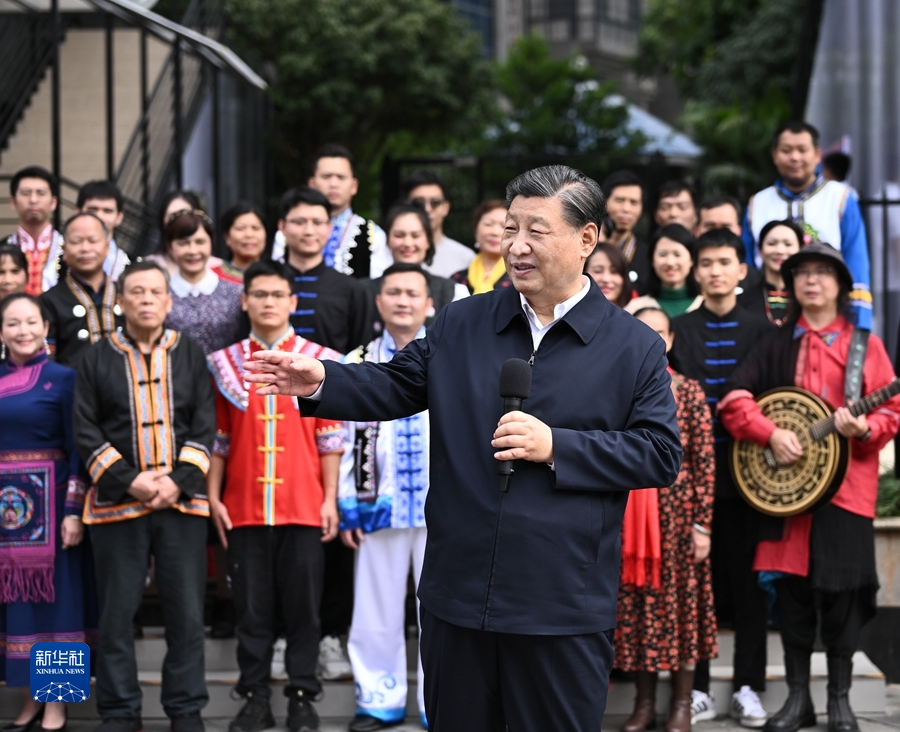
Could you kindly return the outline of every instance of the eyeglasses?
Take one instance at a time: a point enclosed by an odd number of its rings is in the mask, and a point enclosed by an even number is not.
[[[287,219],[286,222],[295,226],[302,228],[311,223],[314,227],[321,227],[331,224],[330,220],[324,219],[315,219],[293,218],[291,219]]]
[[[173,212],[167,219],[167,224],[171,223],[176,219],[184,215],[192,214],[200,218],[212,228],[212,221],[204,211],[199,209],[190,209],[186,208]]]
[[[804,279],[809,280],[814,278],[819,279],[826,275],[830,275],[834,273],[834,268],[829,266],[819,266],[821,267],[809,268],[792,268],[791,273],[795,279]]]
[[[433,198],[429,199],[417,197],[410,199],[410,203],[418,206],[426,210],[433,210],[446,203],[446,199],[442,198]]]
[[[248,297],[252,299],[263,301],[271,297],[277,302],[280,302],[291,297],[291,293],[280,291],[276,291],[270,292],[262,290],[255,290],[248,293]]]

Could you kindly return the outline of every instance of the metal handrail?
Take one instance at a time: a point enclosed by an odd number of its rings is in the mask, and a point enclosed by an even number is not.
[[[4,70],[0,82],[0,149],[4,148],[51,62],[53,55],[53,19],[50,15],[28,13],[6,17],[4,34],[0,34],[0,53],[5,62],[1,64]]]
[[[129,0],[85,0],[98,8],[145,29],[165,41],[173,43],[178,39],[184,42],[211,63],[218,68],[232,71],[254,86],[262,90],[267,89],[267,83],[230,49],[225,45],[183,25],[171,21]]]

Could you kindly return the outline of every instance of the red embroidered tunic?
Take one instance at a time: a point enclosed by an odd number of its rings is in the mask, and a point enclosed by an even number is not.
[[[804,318],[799,318],[794,334],[801,339],[795,367],[794,384],[818,395],[833,409],[843,405],[845,371],[853,326],[841,316],[819,331],[812,330]],[[832,500],[832,504],[851,513],[874,519],[877,494],[879,451],[897,432],[900,421],[900,397],[896,396],[866,416],[871,433],[867,440],[850,439],[851,458],[846,479]],[[778,571],[807,577],[809,569],[809,543],[812,515],[807,513],[786,520],[783,538],[779,541],[761,541],[757,548],[754,571]],[[763,415],[749,391],[735,390],[725,396],[718,407],[723,426],[738,440],[751,440],[764,447],[777,427]],[[888,384],[895,377],[892,365],[881,340],[872,334],[869,339],[868,349],[863,372],[863,396]]]
[[[343,425],[341,421],[301,417],[295,398],[284,396],[260,396],[244,382],[242,366],[255,351],[266,349],[300,353],[316,358],[338,360],[340,354],[288,332],[271,347],[252,337],[209,355],[208,360],[216,388],[217,434],[213,451],[227,460],[225,485],[222,500],[235,527],[289,525],[321,526],[320,511],[324,496],[319,455],[343,453]]]

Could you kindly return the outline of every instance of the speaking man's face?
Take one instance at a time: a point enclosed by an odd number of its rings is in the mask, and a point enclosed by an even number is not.
[[[562,202],[556,197],[545,198],[517,196],[512,202],[507,213],[501,249],[507,272],[515,289],[527,297],[546,297],[550,301],[561,302],[571,296],[571,291],[581,279],[584,261],[596,245],[598,229],[594,223],[581,227],[575,227],[565,219]]]

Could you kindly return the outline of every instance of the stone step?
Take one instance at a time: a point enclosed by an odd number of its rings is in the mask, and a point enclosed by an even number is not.
[[[230,693],[238,678],[234,640],[208,640],[206,644],[206,678],[210,701],[203,714],[209,718],[231,718],[239,709],[242,701],[232,699]],[[136,642],[140,681],[144,696],[144,718],[161,720],[165,715],[159,701],[162,659],[165,651],[165,640],[155,629],[145,629],[146,637]],[[883,675],[861,651],[854,656],[854,677],[850,702],[858,714],[882,714],[885,709],[885,681]],[[711,685],[719,715],[728,715],[731,697],[733,633],[723,630],[720,634],[720,657],[711,663]],[[769,633],[768,645],[767,690],[760,696],[768,712],[777,711],[786,697],[781,643],[777,633]],[[352,681],[325,682],[323,698],[315,705],[322,719],[347,719],[353,716],[355,705],[355,689]],[[609,690],[607,709],[609,715],[626,715],[631,711],[635,689],[630,682],[614,681]],[[812,660],[811,692],[818,712],[825,712],[827,670],[824,653],[815,653]],[[17,715],[22,691],[0,686],[0,719]],[[415,697],[415,636],[408,645],[410,666],[407,710],[413,721],[417,716]],[[286,708],[282,682],[272,682],[273,710],[279,725],[283,725]],[[69,706],[72,719],[97,719],[93,696],[87,703]],[[667,709],[670,692],[668,674],[663,673],[660,679],[657,707],[661,714]]]

